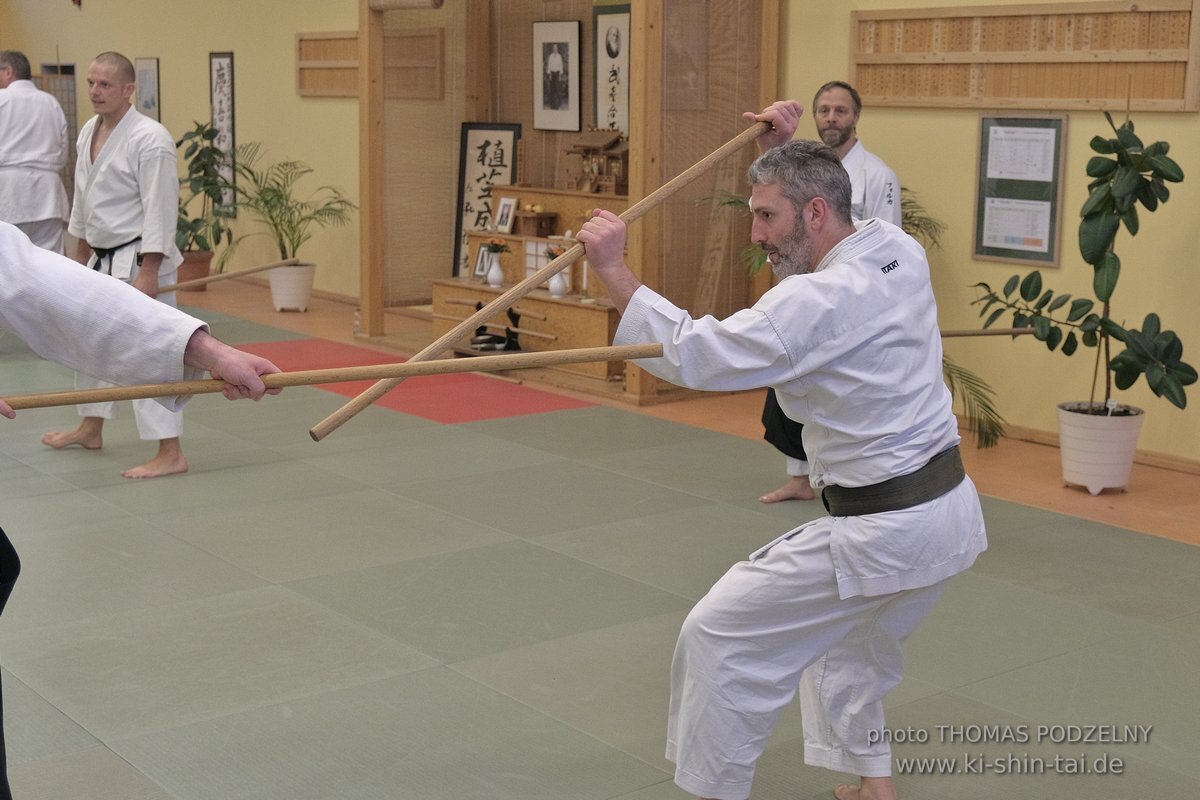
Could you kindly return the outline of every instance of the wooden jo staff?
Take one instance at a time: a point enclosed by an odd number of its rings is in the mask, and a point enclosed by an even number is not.
[[[158,289],[158,294],[199,286],[218,281],[231,279],[280,267],[294,266],[300,263],[298,259],[293,258],[285,260],[228,273],[224,273],[164,286]]]
[[[262,376],[267,388],[283,388],[360,380],[404,379],[408,377],[465,372],[492,372],[505,370],[557,366],[567,364],[661,357],[662,345],[658,343],[645,344],[574,349],[424,361],[277,373]],[[197,380],[47,393],[19,395],[2,399],[14,410],[220,392],[226,384],[222,379]]]
[[[584,255],[583,245],[575,244],[540,270],[525,278],[412,357],[409,362],[432,360],[492,317],[505,311],[548,279],[576,261]],[[623,212],[619,217],[627,224],[639,219],[679,190],[709,170],[726,157],[769,130],[770,124],[759,121]],[[380,381],[310,429],[310,435],[314,441],[319,441],[400,383],[404,378],[393,378]]]

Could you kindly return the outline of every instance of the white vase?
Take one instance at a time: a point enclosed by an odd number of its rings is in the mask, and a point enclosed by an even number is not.
[[[564,297],[567,293],[569,287],[567,278],[564,272],[560,271],[552,276],[549,280],[548,285],[549,292],[552,297],[559,298]]]
[[[1127,488],[1139,434],[1145,415],[1141,408],[1128,407],[1131,415],[1115,416],[1082,413],[1070,409],[1089,406],[1085,403],[1060,403],[1057,408],[1060,432],[1060,449],[1064,483],[1085,487],[1093,497],[1106,488]]]
[[[489,251],[487,254],[487,262],[488,266],[485,278],[488,286],[498,287],[502,285],[504,277],[503,271],[500,265],[498,253]]]
[[[273,307],[277,311],[294,310],[303,312],[307,310],[311,298],[316,265],[312,263],[302,263],[292,266],[279,267],[269,271],[268,275]]]

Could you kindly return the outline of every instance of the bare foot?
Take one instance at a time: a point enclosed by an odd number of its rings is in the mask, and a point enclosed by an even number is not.
[[[833,792],[834,796],[838,800],[898,800],[894,783],[891,778],[867,778],[863,777],[859,786],[844,784],[836,785]]]
[[[96,450],[102,448],[102,427],[89,423],[86,418],[77,429],[69,432],[48,432],[41,437],[41,443],[55,449],[60,449],[72,446],[80,446],[86,449]]]
[[[181,445],[178,438],[160,440],[159,451],[155,457],[145,464],[121,472],[123,477],[137,479],[152,478],[184,473],[188,471],[188,464],[182,453]]]
[[[790,500],[812,500],[816,496],[807,476],[792,476],[782,487],[760,497],[760,502],[770,504]]]

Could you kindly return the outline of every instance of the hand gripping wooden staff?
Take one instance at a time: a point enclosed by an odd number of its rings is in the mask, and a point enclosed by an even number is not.
[[[492,317],[505,311],[548,279],[576,261],[585,254],[582,245],[576,244],[540,270],[515,285],[412,357],[408,363],[433,359]],[[771,129],[767,122],[758,122],[733,138],[701,160],[623,212],[619,217],[628,224],[640,218],[685,186],[709,170],[726,157]],[[394,378],[379,381],[313,427],[309,433],[314,441],[319,441],[400,383],[404,378]]]
[[[662,345],[658,343],[574,349],[486,356],[468,359],[429,360],[425,361],[278,373],[262,376],[268,389],[362,380],[403,379],[408,377],[463,372],[485,372],[601,361],[661,357]],[[19,395],[2,399],[14,410],[104,402],[221,392],[226,381],[214,379],[197,380],[47,393]]]

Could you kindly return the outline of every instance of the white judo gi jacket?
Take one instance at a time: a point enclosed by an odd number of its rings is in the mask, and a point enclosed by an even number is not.
[[[928,264],[922,246],[894,225],[875,219],[855,224],[857,231],[834,247],[812,273],[787,277],[751,307],[719,321],[709,315],[697,320],[645,286],[638,288],[621,319],[614,344],[662,342],[665,354],[660,359],[638,360],[638,365],[671,382],[693,389],[731,391],[772,386],[786,415],[805,424],[804,444],[810,460],[812,486],[863,487],[916,471],[937,454],[959,443],[957,424],[942,374],[942,350]],[[954,511],[938,525],[905,525],[906,511],[836,518],[831,542],[840,596],[876,595],[933,585],[969,567],[987,544],[978,503],[970,511]]]
[[[860,139],[840,161],[851,179],[851,216],[855,221],[878,218],[897,226],[901,226],[901,210],[900,183],[896,175],[883,160],[866,150]]]
[[[68,219],[69,205],[59,172],[67,163],[68,153],[67,122],[63,111],[56,97],[38,89],[30,80],[16,80],[0,93],[0,220],[16,224],[56,219],[64,222]]]
[[[123,248],[113,255],[112,275],[127,282],[133,278],[136,255],[140,252],[164,253],[158,276],[167,278],[183,260],[175,243],[179,189],[175,143],[164,126],[129,108],[92,162],[91,157],[91,140],[100,117],[93,117],[83,127],[78,138],[74,202],[67,232],[94,247],[110,248],[140,239],[136,244]]]
[[[129,285],[83,269],[74,261],[34,246],[27,237],[11,225],[0,223],[0,327],[13,331],[40,355],[84,373],[94,374],[119,384],[192,380],[206,376],[203,370],[183,366],[183,357],[188,341],[197,330],[207,330],[207,324],[150,298]],[[188,397],[167,397],[158,401],[170,410],[178,412]]]

